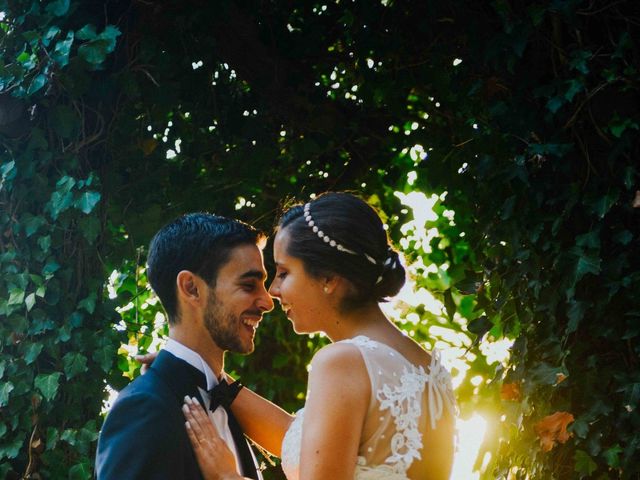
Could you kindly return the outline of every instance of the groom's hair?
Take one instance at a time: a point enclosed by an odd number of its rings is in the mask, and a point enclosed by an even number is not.
[[[250,225],[240,221],[206,213],[190,213],[179,217],[161,228],[152,239],[149,247],[147,276],[150,284],[164,306],[170,324],[179,323],[179,316],[176,291],[176,277],[181,270],[188,270],[200,277],[211,286],[215,286],[218,272],[223,265],[227,263],[232,250],[240,245],[253,244],[260,248],[264,246],[265,236]]]

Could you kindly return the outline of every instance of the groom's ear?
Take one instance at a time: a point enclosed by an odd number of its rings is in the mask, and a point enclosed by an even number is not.
[[[190,304],[199,304],[202,300],[204,291],[203,288],[203,282],[201,278],[189,270],[183,270],[178,273],[176,279],[177,297]]]

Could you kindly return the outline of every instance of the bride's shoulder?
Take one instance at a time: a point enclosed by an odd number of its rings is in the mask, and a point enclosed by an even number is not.
[[[309,371],[309,376],[310,380],[320,377],[329,376],[333,378],[338,378],[345,374],[354,381],[360,376],[363,380],[368,379],[367,368],[365,362],[360,351],[357,346],[349,343],[341,342],[332,343],[318,350],[311,360],[311,367]]]
[[[329,370],[334,373],[338,373],[342,371],[352,374],[359,366],[366,373],[365,364],[360,351],[356,345],[345,342],[336,342],[328,345],[320,349],[313,357],[311,363],[311,372]]]
[[[308,392],[306,408],[313,411],[316,407],[322,411],[329,407],[334,410],[346,408],[352,415],[354,411],[365,412],[371,394],[369,378],[364,361],[357,346],[346,343],[334,343],[324,347],[317,352],[312,359],[309,374]],[[339,405],[335,405],[333,399],[339,399]]]

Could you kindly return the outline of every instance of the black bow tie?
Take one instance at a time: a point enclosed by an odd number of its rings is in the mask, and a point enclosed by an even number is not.
[[[236,381],[229,385],[225,380],[221,380],[213,389],[209,390],[210,398],[210,404],[209,408],[213,413],[220,405],[226,410],[228,410],[233,401],[243,387],[243,386],[240,382]]]

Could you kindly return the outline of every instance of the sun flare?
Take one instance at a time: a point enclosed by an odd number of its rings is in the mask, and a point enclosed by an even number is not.
[[[458,447],[454,459],[453,469],[450,480],[478,480],[480,473],[473,471],[478,454],[487,429],[487,422],[480,414],[474,414],[469,419],[465,420],[461,418],[457,419],[456,424],[458,435]]]

